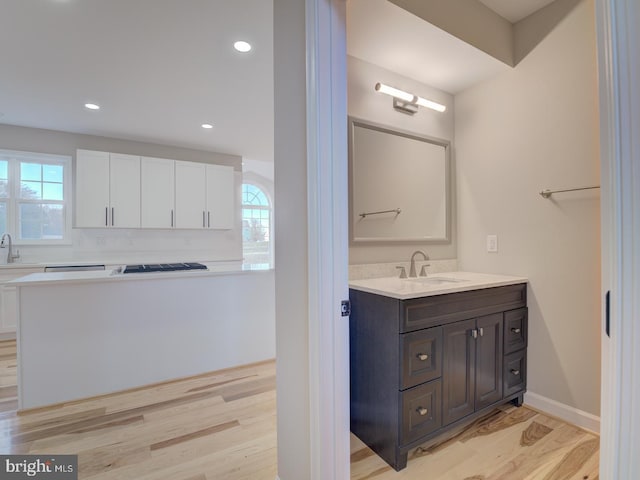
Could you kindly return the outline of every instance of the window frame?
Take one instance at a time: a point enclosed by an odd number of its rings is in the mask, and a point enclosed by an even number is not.
[[[252,180],[244,179],[241,184],[241,207],[241,220],[244,221],[244,209],[253,209],[267,211],[269,215],[269,242],[268,265],[271,269],[274,264],[274,233],[273,229],[274,223],[273,214],[273,204],[269,190],[259,183]],[[250,185],[260,190],[266,199],[268,205],[256,205],[244,203],[244,185]],[[243,258],[244,256],[244,246],[245,242],[242,230],[244,227],[242,224],[241,233],[243,248]]]
[[[71,245],[72,217],[71,209],[73,204],[72,171],[72,156],[0,149],[0,160],[8,161],[7,170],[7,186],[8,198],[0,198],[0,203],[6,203],[7,212],[6,227],[7,231],[11,236],[13,245],[37,245],[41,246],[52,245]],[[19,212],[21,204],[54,204],[63,206],[63,239],[21,239],[19,233]],[[20,163],[28,163],[52,165],[63,165],[63,200],[25,199],[20,197],[21,188]]]

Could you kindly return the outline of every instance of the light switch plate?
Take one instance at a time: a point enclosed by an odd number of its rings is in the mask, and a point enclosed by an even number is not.
[[[497,253],[498,251],[498,239],[497,235],[488,235],[487,238],[487,252],[492,253]]]

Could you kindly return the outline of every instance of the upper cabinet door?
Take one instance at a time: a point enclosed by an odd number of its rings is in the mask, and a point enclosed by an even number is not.
[[[206,212],[206,165],[201,163],[175,161],[175,208],[176,212],[175,221],[176,228],[197,229],[206,228],[207,223]]]
[[[216,229],[234,229],[235,199],[235,186],[234,171],[233,167],[216,165],[206,165],[206,192],[207,228]]]
[[[174,195],[175,175],[174,170],[176,161],[172,160],[146,157],[141,157],[141,227],[146,228],[171,228],[175,227]]]
[[[140,228],[140,157],[129,155],[110,153],[110,219],[109,226],[113,227],[128,228]]]
[[[109,152],[104,152],[81,150],[77,150],[76,159],[76,166],[75,227],[85,228],[106,227],[110,225],[109,199]]]

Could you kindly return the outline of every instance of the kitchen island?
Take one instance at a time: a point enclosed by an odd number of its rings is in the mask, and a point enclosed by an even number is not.
[[[11,282],[18,289],[18,398],[20,410],[28,409],[95,396],[269,359],[275,358],[274,270],[243,270],[233,266],[207,265],[208,270],[200,270],[123,274],[116,270],[31,274]]]

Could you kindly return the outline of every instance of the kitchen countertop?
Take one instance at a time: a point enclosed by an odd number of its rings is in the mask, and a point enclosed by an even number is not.
[[[188,270],[161,272],[137,273],[122,274],[120,268],[95,271],[61,272],[34,273],[12,280],[6,283],[16,286],[28,286],[69,283],[106,282],[116,281],[155,280],[195,277],[199,277],[242,274],[273,271],[268,267],[258,268],[252,265],[224,264],[213,262],[200,262],[207,266],[208,270]]]
[[[455,271],[435,274],[430,276],[407,279],[401,279],[397,277],[390,277],[356,280],[349,281],[349,287],[356,290],[372,293],[402,300],[451,293],[524,283],[529,282],[526,277]],[[437,279],[442,279],[441,284]]]

